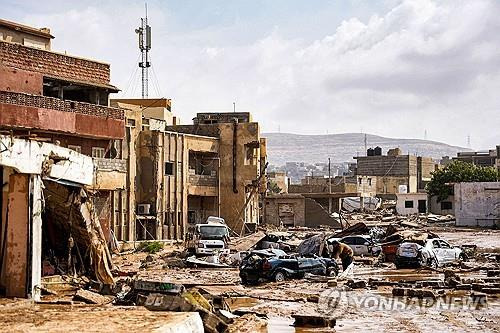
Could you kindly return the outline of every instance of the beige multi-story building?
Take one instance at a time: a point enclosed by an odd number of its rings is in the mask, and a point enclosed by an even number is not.
[[[265,168],[266,156],[266,140],[260,137],[258,123],[252,122],[249,113],[220,113],[198,114],[193,125],[179,125],[178,118],[171,114],[171,100],[127,99],[115,99],[110,102],[125,111],[126,133],[122,151],[123,159],[127,161],[128,179],[126,192],[128,199],[122,204],[130,213],[127,220],[117,220],[113,225],[114,233],[119,241],[154,240],[182,240],[188,230],[198,223],[202,223],[210,216],[219,216],[224,218],[230,228],[239,233],[243,230],[254,230],[262,215],[260,201],[266,190],[266,179],[260,175]]]
[[[321,177],[314,177],[308,176],[301,180],[301,184],[291,184],[289,187],[289,193],[329,193],[327,192],[336,193],[359,193],[360,196],[365,197],[371,197],[376,195],[376,177],[372,176],[363,176],[360,175],[356,176],[339,176],[331,178],[331,182],[329,178]]]
[[[258,122],[253,122],[250,113],[244,112],[237,113],[198,113],[193,120],[193,125],[180,125],[167,127],[167,130],[187,134],[218,138],[219,181],[218,185],[220,205],[220,216],[224,218],[231,229],[238,233],[255,229],[261,218],[262,213],[259,207],[262,195],[266,192],[266,184],[264,176],[266,161],[266,140],[260,137],[260,130]]]
[[[491,166],[496,167],[500,169],[500,144],[495,149],[491,149],[487,151],[462,152],[458,152],[456,157],[453,157],[453,160],[457,160],[473,164],[479,166]]]
[[[356,176],[370,176],[375,178],[377,195],[383,195],[387,194],[392,195],[399,193],[401,187],[405,187],[408,193],[416,192],[425,188],[426,182],[430,180],[431,174],[435,169],[435,163],[430,157],[419,157],[411,155],[402,155],[400,149],[394,149],[388,151],[387,155],[375,155],[354,157],[357,161]]]

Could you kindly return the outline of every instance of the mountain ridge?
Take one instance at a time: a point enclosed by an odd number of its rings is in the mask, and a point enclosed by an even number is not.
[[[302,162],[311,163],[326,162],[330,156],[333,163],[354,162],[353,157],[365,155],[364,143],[365,133],[359,133],[315,134],[273,133],[269,132],[260,134],[267,139],[267,153],[270,164],[277,165],[283,165],[287,162]],[[468,148],[446,144],[438,141],[407,138],[391,138],[370,134],[366,134],[367,144],[367,148],[373,148],[380,145],[385,155],[388,149],[399,147],[405,155],[406,154],[431,157],[438,160],[444,156],[456,156],[456,153],[462,151],[471,151]]]

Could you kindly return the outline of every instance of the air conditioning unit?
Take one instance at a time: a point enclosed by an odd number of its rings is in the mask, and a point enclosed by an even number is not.
[[[141,215],[149,215],[150,213],[151,204],[138,204],[137,211],[138,214]]]

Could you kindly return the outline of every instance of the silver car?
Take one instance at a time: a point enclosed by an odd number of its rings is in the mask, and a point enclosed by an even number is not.
[[[366,235],[355,235],[351,236],[347,236],[340,239],[339,241],[345,244],[350,246],[353,251],[355,256],[378,256],[381,251],[381,247],[374,243],[370,236]]]
[[[411,266],[429,266],[437,268],[451,263],[466,259],[466,256],[462,249],[458,247],[454,247],[444,240],[436,238],[426,240],[422,245],[415,242],[404,242],[399,245],[396,253],[395,264],[397,268],[401,268]]]

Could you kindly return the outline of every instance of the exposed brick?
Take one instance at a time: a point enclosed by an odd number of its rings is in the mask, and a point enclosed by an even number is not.
[[[79,58],[44,50],[29,47],[18,44],[0,41],[0,60],[4,65],[48,75],[79,81],[102,84],[109,84],[110,78],[110,68],[109,64]]]

